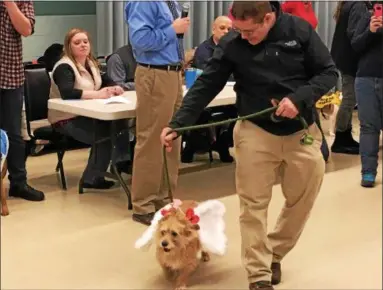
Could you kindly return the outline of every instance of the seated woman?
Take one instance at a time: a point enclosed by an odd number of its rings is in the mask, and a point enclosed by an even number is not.
[[[63,56],[55,65],[52,72],[52,82],[50,98],[61,98],[65,100],[85,99],[104,99],[115,95],[119,95],[124,92],[122,88],[114,85],[114,83],[108,79],[106,74],[101,76],[97,61],[93,56],[91,52],[91,43],[87,32],[81,29],[76,28],[69,31],[65,37],[64,46],[64,52]],[[61,133],[68,135],[79,141],[90,145],[94,143],[94,137],[102,141],[97,143],[95,147],[91,151],[87,166],[83,174],[83,188],[110,189],[115,183],[107,180],[101,175],[107,171],[111,158],[112,148],[110,138],[111,122],[96,120],[89,118],[61,112],[50,109],[48,113],[48,119],[53,126]],[[129,135],[127,130],[127,120],[122,120],[117,125],[118,132],[117,145],[117,156],[116,154],[117,167],[119,171],[127,172],[128,168],[128,158]]]

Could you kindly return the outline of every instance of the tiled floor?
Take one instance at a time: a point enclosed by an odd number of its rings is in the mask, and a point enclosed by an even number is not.
[[[77,182],[86,162],[87,154],[84,150],[69,152],[64,160],[69,189],[65,192],[60,190],[54,171],[56,156],[52,155],[30,158],[28,162],[29,177],[32,184],[46,192],[47,198],[42,204],[9,199],[11,215],[1,218],[1,289],[171,289],[155,260],[153,251],[143,252],[134,249],[133,244],[145,228],[131,221],[131,213],[127,209],[127,197],[118,189],[102,192],[90,192],[80,196],[77,192]],[[283,261],[283,282],[276,289],[382,289],[382,179],[380,170],[377,187],[370,189],[361,188],[359,184],[360,168],[358,156],[333,155],[329,164],[321,192],[306,228],[297,246]],[[190,289],[247,289],[246,275],[240,260],[240,238],[238,222],[239,209],[234,184],[234,164],[180,176],[179,194],[180,199],[193,198],[199,200],[218,198],[228,207],[226,216],[229,245],[227,256],[213,257],[210,263],[203,265],[192,278]],[[280,186],[275,186],[273,198],[269,212],[270,228],[274,224],[283,202]]]

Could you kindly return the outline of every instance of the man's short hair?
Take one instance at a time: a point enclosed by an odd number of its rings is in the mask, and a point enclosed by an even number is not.
[[[266,14],[272,12],[272,7],[269,1],[234,1],[232,6],[232,10],[231,12],[234,19],[241,20],[254,19],[252,20],[256,23],[262,23]]]

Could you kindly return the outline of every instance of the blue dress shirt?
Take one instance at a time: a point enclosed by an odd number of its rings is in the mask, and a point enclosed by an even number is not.
[[[181,62],[178,55],[178,39],[172,24],[174,20],[170,11],[165,1],[128,1],[125,7],[125,16],[129,29],[129,39],[132,46],[135,59],[139,63],[155,65],[164,65],[177,64]],[[176,4],[179,15],[181,11],[177,2]]]

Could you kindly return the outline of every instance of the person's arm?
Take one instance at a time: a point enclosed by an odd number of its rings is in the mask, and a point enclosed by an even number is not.
[[[72,67],[68,64],[60,64],[54,71],[53,76],[53,80],[57,86],[59,90],[61,96],[63,100],[87,99],[93,99],[98,97],[98,91],[86,91],[77,89],[74,87],[75,83],[75,75]]]
[[[205,69],[189,90],[184,98],[180,109],[176,113],[168,126],[173,129],[194,124],[208,104],[216,97],[225,86],[230,75],[232,74],[234,67],[233,63],[228,60],[226,56],[227,43],[221,41],[217,46],[212,57],[209,61]]]
[[[308,38],[303,45],[304,47],[304,64],[306,72],[310,78],[306,85],[300,87],[292,94],[288,96],[293,103],[299,107],[311,106],[317,102],[320,98],[336,86],[339,75],[330,53],[328,49],[319,36],[311,26],[312,25],[307,24],[308,32]]]
[[[146,1],[129,1],[126,6],[125,11],[125,17],[128,23],[129,29],[130,39],[135,49],[142,51],[159,51],[165,48],[169,41],[177,39],[176,33],[171,23],[164,29],[156,28],[156,17],[158,17],[158,5],[162,5],[162,3],[158,3]]]
[[[34,9],[32,1],[26,1],[20,2],[20,9],[14,1],[10,1],[6,0],[4,3],[9,16],[13,26],[17,32],[21,35],[25,37],[32,35],[34,31],[35,17]]]
[[[204,70],[207,64],[209,59],[211,56],[205,46],[203,42],[197,49],[195,53],[192,66],[199,69]]]
[[[107,65],[107,73],[108,77],[114,81],[117,85],[121,86],[124,90],[128,91],[135,90],[135,86],[134,82],[125,82],[126,78],[126,72],[124,66],[124,65],[121,59],[117,54],[113,54],[108,60]]]
[[[364,51],[368,46],[373,38],[373,33],[369,30],[370,17],[371,15],[367,8],[365,4],[361,2],[362,3],[355,3],[352,7],[349,15],[347,31],[347,35],[350,40],[351,45],[354,51],[359,53]]]

